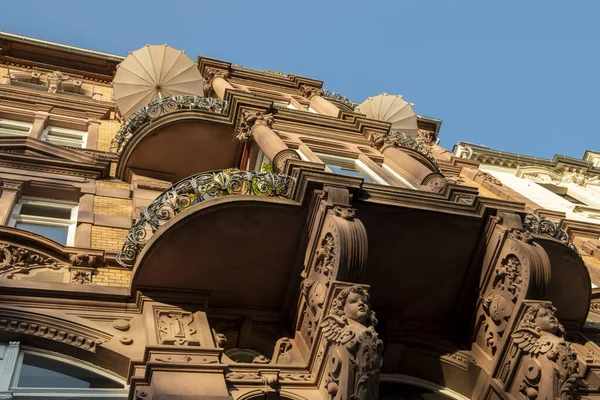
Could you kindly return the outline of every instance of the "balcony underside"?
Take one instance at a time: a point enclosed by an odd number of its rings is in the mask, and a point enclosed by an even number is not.
[[[145,127],[133,136],[125,146],[120,157],[116,176],[126,181],[130,181],[133,173],[153,178],[174,182],[178,181],[199,171],[205,171],[237,167],[240,161],[242,146],[240,142],[236,140],[231,125],[222,123],[206,121],[206,114],[195,111],[184,111],[163,116]]]
[[[210,293],[210,306],[215,307],[227,307],[272,310],[279,311],[288,287],[295,260],[304,217],[304,209],[297,203],[287,199],[265,198],[254,196],[228,196],[198,204],[177,215],[158,230],[138,257],[133,273],[132,285],[136,288],[148,287],[193,290]]]

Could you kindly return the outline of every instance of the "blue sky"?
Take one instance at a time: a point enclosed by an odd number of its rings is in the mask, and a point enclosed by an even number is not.
[[[600,151],[599,127],[597,123],[600,61],[600,2],[539,0],[467,1],[438,0],[352,1],[314,0],[296,1],[125,1],[36,1],[22,0],[2,4],[0,11],[0,30],[123,55],[146,44],[167,44],[184,50],[191,55],[202,54],[252,68],[277,70],[323,80],[325,88],[338,92],[358,102],[382,92],[404,95],[405,100],[415,103],[416,113],[442,119],[441,145],[450,149],[459,141],[468,141],[500,150],[550,158],[556,153],[581,158],[585,149]]]

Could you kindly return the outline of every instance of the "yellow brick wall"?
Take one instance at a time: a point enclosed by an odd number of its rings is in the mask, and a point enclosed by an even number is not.
[[[98,274],[94,276],[92,280],[92,284],[104,286],[128,287],[131,277],[131,271],[123,269],[115,268],[102,268],[98,270]]]
[[[100,181],[96,181],[96,186],[99,187],[103,187],[119,189],[124,189],[128,190],[130,188],[130,184],[125,182],[106,181],[98,180]]]
[[[101,249],[107,251],[116,252],[120,251],[128,233],[127,229],[98,226],[92,226],[91,237],[91,247],[95,249]]]
[[[108,151],[112,140],[115,136],[121,125],[118,121],[114,120],[101,120],[99,128],[97,150],[104,151]]]
[[[131,218],[132,212],[132,203],[130,199],[112,198],[113,197],[94,196],[94,213],[97,214],[112,216],[117,216]]]

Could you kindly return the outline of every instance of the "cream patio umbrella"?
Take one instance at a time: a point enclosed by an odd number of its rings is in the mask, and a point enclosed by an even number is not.
[[[418,129],[417,126],[417,117],[410,103],[404,100],[401,95],[390,95],[386,93],[368,98],[357,107],[356,111],[365,115],[370,118],[391,123],[391,131],[398,132],[402,132],[414,138],[417,136]]]
[[[196,65],[183,51],[175,49],[167,45],[147,45],[140,49],[132,52],[118,65],[113,81],[114,99],[122,115],[127,118],[142,107],[161,98],[176,95],[194,95],[203,97],[203,79]]]

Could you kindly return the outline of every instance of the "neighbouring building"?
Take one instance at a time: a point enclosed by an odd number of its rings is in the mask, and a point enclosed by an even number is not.
[[[296,75],[254,70],[199,55],[196,61],[170,46],[147,46],[124,57],[0,32],[0,399],[284,399],[299,400],[451,399],[600,399],[600,285],[600,153],[588,151],[582,160],[558,156],[551,160],[501,152],[461,142],[451,152],[438,146],[442,120],[417,114],[402,96],[379,94],[359,104],[323,88],[323,82]]]

